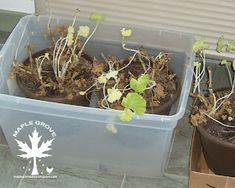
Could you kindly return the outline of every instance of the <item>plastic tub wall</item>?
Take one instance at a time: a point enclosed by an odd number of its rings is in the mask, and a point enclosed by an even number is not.
[[[50,125],[56,133],[56,138],[53,142],[52,156],[50,160],[54,163],[77,166],[86,168],[102,170],[117,174],[123,174],[154,177],[162,175],[166,164],[171,145],[173,132],[178,120],[183,116],[190,88],[192,76],[191,66],[190,62],[194,59],[191,53],[191,46],[194,40],[190,35],[179,33],[175,33],[149,28],[141,28],[134,26],[125,26],[106,23],[102,23],[89,44],[87,45],[86,51],[90,55],[99,58],[100,51],[106,55],[116,54],[120,57],[127,58],[130,54],[121,49],[120,29],[123,27],[131,27],[133,30],[133,36],[127,39],[127,45],[138,47],[142,45],[151,51],[151,53],[162,51],[172,53],[171,67],[176,73],[181,83],[182,89],[180,97],[177,103],[173,107],[169,116],[156,115],[146,114],[141,117],[136,117],[129,123],[124,123],[119,120],[120,111],[99,109],[95,108],[74,106],[29,99],[22,96],[14,81],[8,79],[13,59],[15,56],[18,63],[27,58],[27,43],[31,43],[35,52],[47,47],[51,44],[44,36],[48,22],[48,17],[27,16],[22,18],[6,42],[0,54],[0,115],[1,113],[0,123],[10,148],[15,157],[19,152],[13,133],[22,123],[32,121],[42,121]],[[71,24],[72,20],[61,18],[52,18],[51,25],[52,30],[57,25]],[[19,140],[26,140],[31,132],[25,128],[17,138]],[[115,134],[105,129],[108,124],[114,125],[118,132]],[[44,137],[45,140],[49,131],[39,127],[37,128]]]

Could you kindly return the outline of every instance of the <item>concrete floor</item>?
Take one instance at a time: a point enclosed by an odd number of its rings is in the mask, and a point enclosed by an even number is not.
[[[178,123],[175,133],[175,136],[169,162],[166,168],[165,173],[162,177],[154,178],[126,177],[124,183],[122,176],[111,175],[100,172],[94,171],[75,168],[58,168],[54,170],[57,179],[17,179],[12,177],[22,171],[22,166],[26,165],[26,162],[15,157],[11,153],[0,126],[0,188],[22,188],[41,187],[50,188],[55,187],[59,188],[68,187],[73,188],[77,187],[86,188],[118,188],[122,186],[122,188],[184,188],[188,187],[188,162],[191,139],[193,128],[188,124],[189,108],[188,104],[185,115]],[[0,44],[4,43],[9,34],[5,32],[0,32]]]

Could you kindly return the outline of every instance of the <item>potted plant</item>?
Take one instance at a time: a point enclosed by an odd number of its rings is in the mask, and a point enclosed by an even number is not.
[[[16,79],[18,85],[25,95],[31,98],[63,103],[89,106],[90,96],[94,89],[98,92],[98,96],[97,107],[108,109],[123,110],[119,118],[123,121],[131,121],[133,114],[140,115],[147,113],[165,115],[169,115],[172,104],[176,101],[180,94],[181,86],[176,75],[169,66],[170,58],[171,54],[161,52],[151,56],[144,48],[134,49],[126,47],[125,38],[132,36],[132,29],[121,29],[122,49],[134,54],[127,60],[119,59],[114,55],[107,57],[100,51],[103,61],[95,60],[84,52],[84,48],[95,32],[100,22],[104,20],[104,15],[96,12],[90,15],[90,20],[96,22],[96,26],[89,36],[89,26],[79,26],[79,30],[75,31],[74,27],[76,20],[76,14],[72,23],[69,27],[62,26],[57,28],[57,30],[52,32],[49,26],[51,21],[49,19],[47,35],[52,41],[52,46],[48,48],[33,54],[31,44],[28,45],[28,51],[29,57],[21,64],[17,64],[15,58],[13,62],[13,70],[12,74]],[[80,39],[87,38],[83,44]]]
[[[126,25],[120,24],[102,23],[85,46],[84,53],[91,57],[91,66],[87,71],[91,76],[91,82],[82,88],[75,87],[74,97],[83,97],[91,95],[91,103],[86,106],[61,104],[56,102],[31,99],[22,96],[14,80],[10,80],[9,75],[12,69],[12,59],[16,60],[14,67],[19,66],[30,56],[34,57],[34,53],[52,47],[61,36],[63,30],[64,39],[69,34],[68,27],[61,27],[65,25],[72,26],[73,20],[62,17],[38,16],[29,15],[21,19],[0,52],[0,103],[0,113],[5,115],[0,120],[1,126],[14,156],[18,155],[18,147],[12,135],[24,122],[39,121],[49,125],[56,133],[56,139],[53,143],[52,157],[52,163],[63,163],[63,164],[108,171],[113,173],[143,176],[157,177],[163,174],[171,144],[173,132],[178,120],[183,116],[185,109],[191,83],[192,75],[190,60],[194,58],[191,48],[194,39],[191,35],[175,32],[164,31],[160,29],[134,26],[130,26],[133,30],[123,29]],[[165,95],[166,101],[176,94],[178,87],[180,96],[171,108],[170,115],[160,115],[150,108],[148,110],[149,92],[154,90],[160,93],[160,106],[156,106],[160,109]],[[23,129],[19,129],[19,141],[27,138],[33,127],[28,126]],[[168,82],[173,85],[171,94],[166,92],[164,83],[160,77],[164,76],[175,83]],[[45,58],[42,65],[43,82],[48,83],[44,74],[46,70],[47,54],[43,53],[40,61]],[[80,19],[80,26],[94,27],[89,21]],[[81,42],[77,48],[76,55],[90,35],[86,38],[80,36]],[[159,66],[155,75],[147,68],[155,66]],[[79,29],[74,23],[74,40]],[[97,102],[96,107],[100,106],[101,108],[90,107],[93,101]],[[44,131],[43,126],[38,126],[37,131]],[[45,38],[45,32],[49,29],[49,37]],[[49,60],[53,59],[53,51],[49,55]],[[114,110],[107,110],[108,104],[111,109],[119,109],[122,111]],[[65,74],[73,73],[68,68]],[[58,35],[51,35],[58,30]],[[34,75],[39,75],[36,68]],[[132,30],[134,35],[129,36]],[[70,97],[63,92],[64,96]],[[158,101],[152,103],[157,105]],[[128,36],[128,45],[126,40]],[[104,106],[100,105],[102,101]]]
[[[49,19],[46,35],[47,39],[52,41],[52,46],[32,54],[32,45],[28,44],[28,57],[22,64],[16,62],[16,59],[13,60],[13,70],[11,74],[11,78],[16,78],[16,81],[19,87],[28,98],[39,99],[47,101],[88,106],[90,101],[90,97],[89,93],[85,96],[79,94],[80,91],[90,88],[93,83],[92,75],[93,61],[91,57],[84,52],[85,47],[97,29],[100,23],[104,19],[104,15],[95,11],[90,17],[90,20],[96,23],[95,27],[90,34],[90,27],[81,25],[76,32],[75,27],[77,17],[76,13],[70,26],[58,26],[55,31],[51,31],[50,25],[51,20]],[[82,44],[82,38],[86,39]]]
[[[120,116],[121,121],[131,121],[133,113],[137,115],[143,115],[144,113],[148,113],[165,115],[169,115],[172,104],[176,101],[180,94],[180,84],[175,73],[171,69],[169,65],[170,58],[170,54],[161,52],[155,55],[150,55],[143,47],[139,49],[134,49],[126,47],[125,38],[132,36],[132,30],[123,28],[121,29],[122,43],[122,49],[133,53],[128,60],[119,59],[114,55],[106,57],[101,53],[104,61],[96,61],[93,71],[97,78],[94,84],[95,90],[98,94],[98,107],[109,109],[115,109],[123,111]],[[79,93],[82,95],[86,94],[91,88],[87,89]]]
[[[233,161],[235,154],[235,94],[234,90],[235,84],[235,60],[231,61],[231,67],[229,61],[225,59],[222,60],[220,64],[226,67],[229,79],[229,87],[217,89],[215,90],[213,86],[217,84],[213,80],[213,70],[209,65],[206,69],[206,59],[205,50],[209,48],[209,45],[202,39],[200,39],[194,43],[192,50],[199,55],[199,61],[194,62],[194,83],[192,96],[195,98],[195,102],[192,108],[191,118],[191,122],[196,128],[199,133],[203,151],[205,158],[210,169],[217,174],[231,176],[235,176],[235,164]],[[216,50],[219,54],[224,51],[231,52],[235,50],[235,41],[225,41],[223,36],[218,38]],[[207,71],[208,79],[206,92],[203,91],[202,80],[205,76]]]

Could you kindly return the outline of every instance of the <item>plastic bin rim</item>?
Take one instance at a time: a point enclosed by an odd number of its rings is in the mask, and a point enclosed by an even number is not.
[[[109,21],[105,21],[100,24],[101,25],[107,25],[112,27],[113,26],[124,26],[135,29],[136,28],[140,29],[140,28],[144,30],[149,30],[154,31],[165,32],[173,34],[177,34],[178,35],[180,34],[181,37],[189,37],[193,39],[191,40],[195,40],[195,36],[190,33],[184,32],[177,32],[172,30],[164,29],[148,26],[141,27],[140,25],[134,24],[124,24],[120,22],[116,22],[114,23]],[[24,22],[24,21],[32,18],[35,19],[39,20],[40,18],[44,19],[48,18],[49,20],[50,16],[48,15],[26,15],[22,17],[19,22]],[[73,19],[73,17],[63,16],[54,16],[52,15],[51,19],[56,19],[58,23],[59,20],[68,21],[72,21]],[[78,22],[81,21],[81,22],[85,22],[92,23],[88,18],[80,18]]]

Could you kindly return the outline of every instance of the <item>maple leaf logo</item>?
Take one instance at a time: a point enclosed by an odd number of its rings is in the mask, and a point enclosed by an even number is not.
[[[43,141],[40,145],[40,141],[42,136],[39,136],[39,134],[35,128],[33,132],[32,131],[32,135],[33,136],[29,135],[28,136],[31,143],[31,149],[26,142],[18,141],[20,140],[15,139],[20,149],[18,149],[24,153],[25,154],[17,155],[20,157],[25,159],[29,159],[32,158],[33,160],[33,169],[31,175],[39,175],[37,165],[37,158],[45,158],[51,156],[53,156],[52,155],[44,153],[44,152],[52,150],[50,147],[51,146],[54,139],[48,140],[45,142]]]

